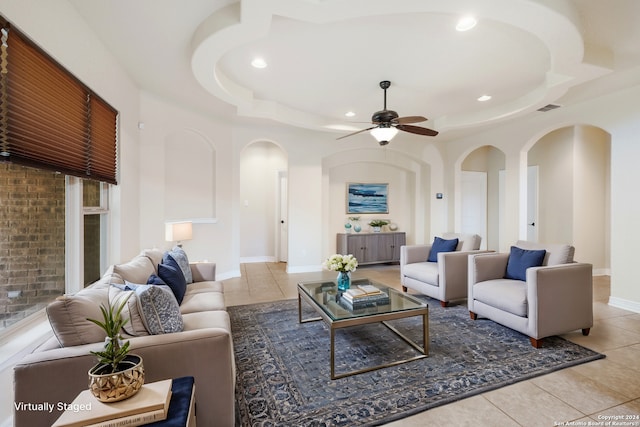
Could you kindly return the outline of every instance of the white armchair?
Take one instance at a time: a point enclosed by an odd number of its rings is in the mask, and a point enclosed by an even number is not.
[[[473,253],[479,253],[481,238],[478,234],[467,234],[445,233],[441,237],[448,240],[458,238],[459,242],[455,251],[437,254],[437,262],[429,262],[428,260],[432,245],[410,245],[401,247],[400,260],[401,282],[403,291],[407,292],[408,287],[420,293],[439,300],[444,308],[453,300],[463,299],[467,297],[467,288],[468,256]]]
[[[476,320],[480,315],[529,336],[532,345],[537,348],[541,347],[543,338],[581,329],[584,336],[588,335],[593,322],[592,264],[573,262],[574,247],[567,245],[545,245],[519,240],[514,246],[528,250],[546,249],[546,254],[541,266],[526,268],[526,281],[505,278],[510,253],[484,253],[470,256],[468,266],[468,303],[471,319]]]

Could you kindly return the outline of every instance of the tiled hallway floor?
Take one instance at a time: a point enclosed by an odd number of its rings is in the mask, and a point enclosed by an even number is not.
[[[408,427],[429,425],[450,426],[554,426],[569,422],[576,422],[568,425],[607,425],[607,420],[622,423],[609,425],[640,426],[640,419],[625,419],[624,415],[640,417],[640,315],[609,306],[610,284],[608,276],[596,276],[594,280],[594,325],[589,336],[585,337],[578,331],[563,336],[567,339],[607,355],[604,359],[570,368],[522,382],[433,409],[386,425]],[[225,280],[225,301],[228,306],[297,298],[297,282],[334,278],[336,273],[327,271],[311,273],[287,274],[285,263],[253,263],[241,265],[241,277]],[[400,289],[399,265],[382,265],[358,267],[355,278],[364,276]],[[615,421],[611,416],[623,417]]]

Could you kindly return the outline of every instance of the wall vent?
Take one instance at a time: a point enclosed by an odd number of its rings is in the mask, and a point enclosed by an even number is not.
[[[536,111],[545,112],[556,109],[562,107],[559,105],[553,104],[549,104],[545,106]]]

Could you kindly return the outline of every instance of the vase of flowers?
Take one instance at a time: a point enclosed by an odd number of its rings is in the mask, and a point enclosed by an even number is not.
[[[350,272],[355,271],[358,265],[357,259],[351,254],[348,255],[334,254],[325,261],[324,266],[329,270],[338,272],[337,283],[339,291],[344,291],[350,288],[351,277]]]

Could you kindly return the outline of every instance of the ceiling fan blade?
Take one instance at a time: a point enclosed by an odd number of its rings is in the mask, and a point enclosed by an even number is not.
[[[368,128],[351,133],[337,138],[335,139],[338,140],[352,136],[360,133],[368,131],[377,127],[378,126],[375,126]]]
[[[394,120],[391,120],[395,123],[402,124],[416,123],[421,122],[428,120],[426,117],[420,116],[407,116],[405,117],[400,117]]]
[[[416,126],[399,124],[395,127],[400,130],[416,134],[428,136],[434,136],[438,135],[438,132],[434,130],[426,128]]]

